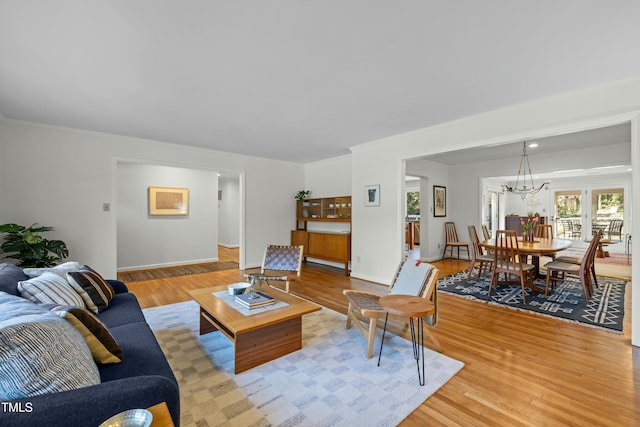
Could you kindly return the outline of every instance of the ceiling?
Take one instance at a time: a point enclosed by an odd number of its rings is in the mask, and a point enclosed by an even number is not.
[[[305,163],[349,153],[349,147],[421,128],[541,98],[640,76],[640,55],[635,54],[640,36],[640,2],[633,0],[547,0],[532,2],[507,0],[407,1],[365,0],[304,2],[297,0],[268,1],[86,0],[0,0],[0,113],[3,117]]]
[[[538,147],[527,149],[527,153],[531,156],[538,153],[548,154],[574,151],[584,149],[628,143],[630,150],[631,134],[631,127],[630,122],[618,125],[548,137],[531,139],[526,142],[527,146],[532,143],[537,143]],[[524,140],[513,143],[467,149],[426,156],[425,159],[451,166],[479,162],[519,158],[522,154]]]

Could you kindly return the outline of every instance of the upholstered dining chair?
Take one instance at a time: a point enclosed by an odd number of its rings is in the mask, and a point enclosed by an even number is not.
[[[450,258],[453,258],[453,250],[457,248],[457,258],[460,259],[460,249],[463,249],[467,251],[467,255],[469,256],[469,243],[465,242],[459,241],[456,229],[454,222],[445,222],[445,245],[442,258],[445,258],[446,253],[448,247],[450,250]]]
[[[544,238],[553,238],[553,228],[551,224],[539,224],[534,228],[534,233],[535,237]]]
[[[562,255],[557,257],[553,260],[557,262],[577,265],[581,265],[588,253],[588,247],[584,254],[580,255],[573,256],[569,255]],[[597,278],[595,270],[595,256],[597,252],[597,243],[596,245],[596,251],[594,251],[594,262],[591,263],[589,268],[593,282],[593,283],[597,289],[598,286]],[[600,230],[596,230],[593,236],[592,241],[598,239],[598,236],[602,236],[604,233]]]
[[[435,312],[430,321],[430,327],[435,327],[437,323],[437,285],[438,269],[431,264],[410,258],[404,258],[398,267],[388,293],[393,294],[420,296],[434,303]],[[354,323],[367,339],[366,357],[370,359],[373,355],[373,347],[378,318],[384,320],[387,313],[379,304],[380,295],[371,292],[351,289],[344,289],[343,293],[349,303],[348,308],[346,325],[349,329]],[[428,327],[425,332],[431,339],[434,349],[440,352],[440,344]]]
[[[491,281],[489,288],[488,296],[490,299],[492,288],[499,286],[499,275],[503,274],[506,281],[511,283],[510,279],[515,276],[518,277],[522,290],[523,301],[526,302],[526,295],[525,288],[528,287],[532,290],[532,295],[535,291],[534,282],[536,273],[534,265],[526,263],[524,258],[520,253],[516,231],[512,230],[498,230],[496,234],[496,243],[494,251],[494,263]]]
[[[597,231],[588,248],[580,264],[567,263],[556,260],[548,263],[544,265],[546,272],[546,276],[545,295],[548,295],[549,288],[550,284],[553,290],[556,281],[565,280],[567,275],[576,276],[581,282],[586,303],[588,304],[590,298],[593,294],[593,287],[591,281],[591,267],[594,261],[599,241],[601,237],[601,232]]]
[[[260,273],[249,273],[244,275],[252,284],[258,284],[263,281],[268,283],[271,281],[285,281],[285,293],[290,293],[290,283],[296,281],[302,288],[301,271],[301,266],[303,258],[303,246],[294,246],[268,245],[264,255]]]
[[[471,243],[471,259],[468,276],[467,277],[467,283],[471,277],[471,276],[476,263],[479,263],[478,279],[481,277],[485,267],[488,265],[493,265],[494,260],[493,255],[485,254],[479,240],[475,226],[471,225],[472,226],[468,226],[468,230]]]
[[[484,240],[487,240],[491,238],[490,233],[488,229],[487,225],[483,224],[482,227],[483,236]]]

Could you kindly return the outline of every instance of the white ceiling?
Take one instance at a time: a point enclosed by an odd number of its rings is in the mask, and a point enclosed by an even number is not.
[[[538,154],[546,154],[567,152],[610,145],[629,144],[629,155],[630,157],[631,127],[630,122],[618,125],[560,135],[541,138],[534,138],[530,140],[492,146],[486,146],[470,149],[452,151],[426,156],[424,159],[448,165],[457,165],[498,160],[519,158],[522,154],[524,141],[528,146],[534,142],[539,145],[534,148],[528,148],[527,153],[531,156]]]
[[[348,153],[348,147],[432,125],[552,95],[579,90],[640,75],[640,56],[638,52],[640,4],[637,0],[547,0],[532,2],[521,0],[392,1],[384,0],[283,1],[73,0],[0,0],[0,113],[5,117],[300,162],[309,162]]]

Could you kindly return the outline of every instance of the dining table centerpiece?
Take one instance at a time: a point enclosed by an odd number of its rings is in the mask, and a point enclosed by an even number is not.
[[[539,215],[534,215],[533,213],[529,213],[526,219],[522,216],[520,220],[522,227],[523,231],[522,236],[523,234],[523,241],[527,241],[532,242],[534,241],[534,234],[535,228],[539,221]]]

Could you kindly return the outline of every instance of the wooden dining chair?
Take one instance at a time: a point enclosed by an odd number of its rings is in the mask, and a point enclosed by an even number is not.
[[[471,243],[471,260],[468,274],[467,279],[467,283],[471,277],[473,270],[475,267],[476,263],[479,263],[479,267],[478,278],[480,278],[485,268],[489,265],[493,265],[494,260],[493,255],[485,254],[479,240],[475,226],[471,225],[472,226],[468,226],[468,230]]]
[[[588,252],[588,247],[584,254],[576,256],[572,256],[564,255],[556,257],[554,260],[555,261],[563,263],[567,263],[576,265],[580,265],[583,263],[584,259]],[[589,269],[593,280],[593,284],[598,289],[598,284],[595,269],[595,256],[597,252],[597,244],[596,246],[596,250],[594,253],[594,262],[591,263]],[[601,236],[603,235],[603,231],[597,229],[593,237],[594,240],[598,238],[598,235]]]
[[[544,238],[553,238],[553,228],[551,224],[539,224],[535,227],[534,231],[534,235],[535,237]]]
[[[598,244],[601,236],[601,232],[597,231],[588,248],[580,264],[567,263],[556,260],[545,264],[546,274],[545,295],[548,295],[549,287],[555,288],[555,282],[565,280],[567,275],[574,276],[578,278],[581,282],[586,303],[588,304],[590,298],[593,294],[593,287],[591,281],[591,267],[594,262]]]
[[[493,271],[489,288],[488,295],[490,300],[492,288],[499,286],[499,275],[503,274],[506,282],[513,283],[511,280],[514,276],[518,277],[518,281],[522,288],[523,302],[526,302],[526,295],[525,288],[529,287],[533,294],[535,291],[534,282],[536,274],[534,265],[526,263],[524,259],[520,253],[516,231],[512,230],[498,230],[496,234],[496,243],[494,253]]]
[[[450,257],[448,258],[453,258],[453,253],[454,249],[457,249],[457,258],[460,259],[460,249],[463,249],[467,251],[467,257],[469,257],[469,243],[465,242],[459,241],[456,229],[454,222],[445,222],[445,245],[442,258],[444,259],[448,248],[450,249]]]
[[[483,224],[482,227],[482,229],[484,240],[488,240],[491,238],[490,233],[488,229],[487,225]]]

